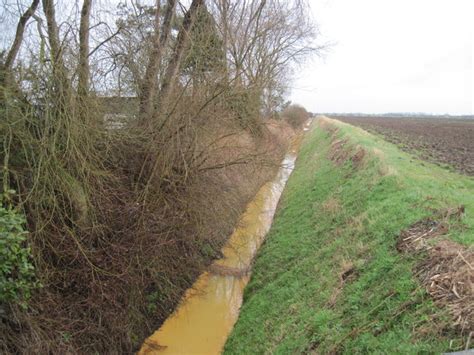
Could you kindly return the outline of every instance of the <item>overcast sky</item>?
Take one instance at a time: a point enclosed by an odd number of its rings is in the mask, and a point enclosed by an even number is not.
[[[419,112],[465,114],[474,114],[473,69],[473,54],[474,0],[310,0],[314,16],[321,32],[320,42],[332,42],[332,46],[324,58],[311,61],[298,70],[291,96],[292,101],[303,105],[312,112],[364,112],[371,113],[394,112]]]

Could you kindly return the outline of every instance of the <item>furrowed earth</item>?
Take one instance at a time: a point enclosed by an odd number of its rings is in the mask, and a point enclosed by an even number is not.
[[[386,140],[398,145],[401,149],[414,154],[420,158],[457,171],[467,175],[474,176],[474,119],[465,118],[461,119],[441,117],[376,117],[346,116],[332,115],[332,117],[344,122],[357,126],[369,131],[383,136]]]

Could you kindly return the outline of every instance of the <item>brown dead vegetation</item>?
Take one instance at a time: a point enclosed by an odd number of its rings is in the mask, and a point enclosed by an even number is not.
[[[365,161],[366,154],[366,150],[360,146],[355,146],[351,144],[348,138],[338,139],[337,136],[339,129],[330,123],[329,119],[323,118],[319,120],[320,127],[325,130],[330,134],[332,138],[332,142],[328,154],[328,158],[332,161],[338,166],[340,166],[350,159],[354,168],[358,169],[362,167]]]
[[[351,158],[353,165],[356,169],[360,168],[362,165],[364,161],[364,158],[366,154],[366,150],[359,146],[356,149],[356,151],[352,157]]]
[[[354,281],[357,277],[358,273],[356,268],[354,264],[350,261],[344,261],[341,265],[339,275],[339,283],[337,287],[335,287],[327,303],[327,307],[334,307],[337,301],[338,297],[341,293],[346,283]]]
[[[338,166],[340,166],[350,159],[354,168],[358,169],[363,166],[364,159],[366,155],[366,150],[359,146],[355,147],[350,144],[349,140],[346,138],[344,139],[335,139],[332,143],[329,150],[328,154],[328,158],[332,161]]]
[[[348,159],[349,155],[349,150],[348,146],[349,146],[348,142],[349,142],[347,138],[343,139],[337,139],[332,142],[328,154],[328,158],[332,161],[337,165],[339,166],[341,165]]]
[[[310,115],[304,107],[297,105],[291,105],[286,107],[280,115],[282,119],[289,123],[294,129],[301,128],[308,119]]]
[[[322,116],[324,117],[319,117],[318,121],[318,125],[324,130],[329,133],[330,136],[336,136],[339,131],[339,128],[333,124],[331,122],[329,118]]]
[[[474,330],[474,251],[468,249],[454,242],[444,240],[439,242],[432,248],[428,252],[429,258],[424,262],[417,266],[415,271],[416,275],[427,288],[428,292],[433,298],[437,304],[447,308],[454,320],[453,326],[460,330],[463,335],[467,335]]]
[[[0,127],[2,203],[26,216],[25,229],[29,231],[24,248],[34,267],[31,297],[21,295],[0,306],[0,353],[131,353],[173,310],[184,292],[219,253],[245,206],[262,184],[274,175],[294,131],[288,123],[261,119],[276,116],[284,104],[282,92],[286,88],[292,62],[299,61],[319,49],[314,48],[315,27],[307,17],[307,4],[299,1],[279,1],[193,0],[182,4],[174,0],[144,2],[132,0],[111,8],[110,3],[84,0],[68,7],[51,0],[18,0],[5,15],[7,20],[18,25],[10,46],[7,33],[0,50]],[[0,266],[0,277],[13,279],[20,285],[31,280],[21,278]]]
[[[274,124],[274,134],[263,126],[261,135],[257,137],[229,122],[207,125],[194,152],[204,152],[203,163],[186,171],[180,163],[165,166],[160,178],[150,183],[145,198],[141,193],[135,194],[130,187],[131,174],[140,171],[142,145],[116,145],[113,157],[121,158],[115,162],[114,174],[105,185],[100,185],[89,206],[96,211],[94,224],[81,230],[78,238],[57,222],[44,230],[37,240],[50,245],[46,251],[33,243],[35,257],[44,262],[37,267],[44,272],[42,279],[44,286],[31,301],[27,314],[21,308],[11,308],[3,317],[1,327],[3,347],[8,352],[47,353],[49,348],[63,353],[94,349],[106,350],[109,343],[114,342],[114,349],[130,352],[170,314],[186,289],[190,287],[195,279],[213,260],[232,231],[246,205],[263,183],[273,176],[288,146],[292,130],[285,124]],[[161,154],[169,154],[165,147],[158,145]]]
[[[427,218],[417,222],[407,229],[401,232],[397,244],[397,248],[400,252],[409,253],[425,253],[426,257],[414,269],[415,274],[437,305],[448,310],[453,320],[452,327],[468,338],[474,330],[474,250],[442,237],[449,232],[450,225],[454,220],[459,221],[464,211],[464,206],[456,208],[450,208],[439,212],[432,218]]]
[[[340,202],[337,198],[331,197],[326,200],[326,201],[322,203],[322,207],[323,211],[328,213],[331,214],[335,214],[339,212],[341,208]]]

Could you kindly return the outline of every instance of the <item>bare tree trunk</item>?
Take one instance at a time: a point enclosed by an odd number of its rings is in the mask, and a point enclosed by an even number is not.
[[[156,0],[156,6],[154,32],[153,47],[149,57],[149,59],[144,78],[142,83],[140,95],[140,121],[149,120],[153,113],[154,104],[157,88],[157,78],[163,50],[167,44],[170,32],[171,32],[171,24],[176,4],[176,0],[168,0],[163,23],[160,30],[160,0]]]
[[[200,7],[204,5],[204,0],[193,0],[189,9],[185,15],[182,26],[179,32],[174,50],[173,55],[167,68],[163,79],[161,88],[157,102],[159,108],[163,113],[166,109],[168,98],[174,86],[180,65],[181,65],[183,54],[189,39],[189,33],[194,23],[196,16],[196,14]]]
[[[92,0],[83,0],[83,6],[81,12],[80,26],[79,33],[79,53],[78,76],[78,94],[79,98],[85,98],[88,96],[89,88],[90,71],[89,66],[89,39],[90,15],[92,3]]]
[[[58,28],[55,16],[55,12],[53,0],[43,0],[42,2],[45,15],[47,23],[47,27],[48,39],[50,46],[51,55],[51,59],[53,63],[53,67],[57,67],[57,64],[63,65],[62,58],[61,48],[60,46]]]

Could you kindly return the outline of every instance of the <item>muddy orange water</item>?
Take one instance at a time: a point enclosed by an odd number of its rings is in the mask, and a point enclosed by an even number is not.
[[[240,307],[242,303],[243,290],[249,279],[250,264],[270,227],[280,197],[286,183],[293,169],[296,156],[296,148],[293,148],[285,158],[275,179],[264,185],[259,191],[253,201],[249,204],[238,225],[222,251],[224,257],[214,262],[209,269],[200,276],[194,284],[185,294],[178,308],[163,324],[155,333],[145,340],[139,354],[220,354],[228,336],[238,317]]]

